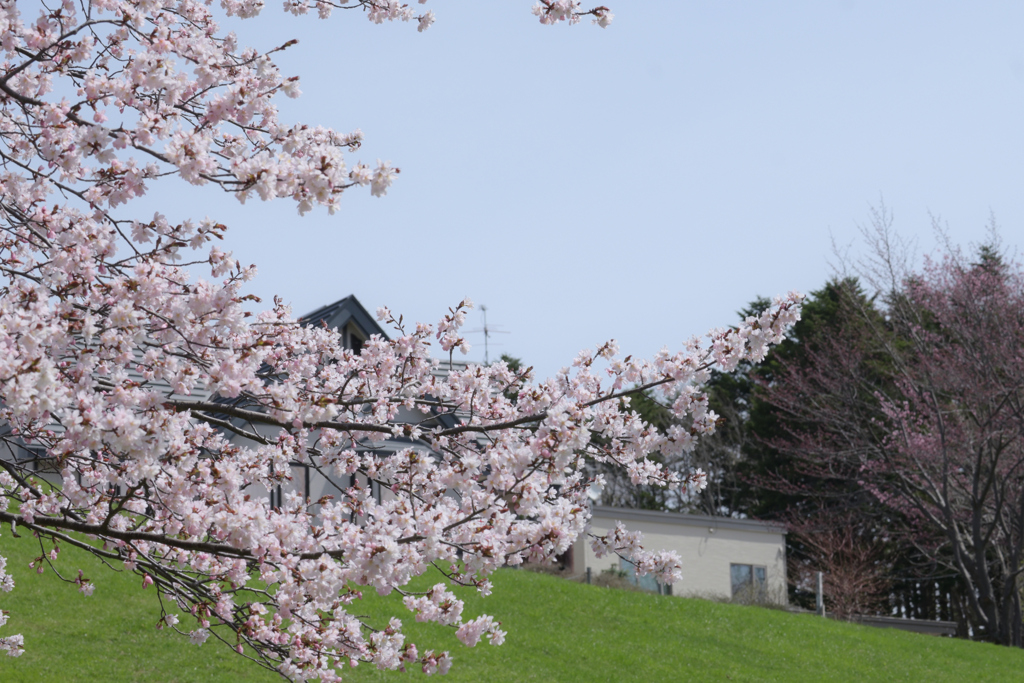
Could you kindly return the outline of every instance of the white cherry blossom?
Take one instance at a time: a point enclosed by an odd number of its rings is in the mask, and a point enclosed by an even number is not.
[[[291,199],[301,214],[320,205],[334,212],[344,192],[368,186],[371,195],[384,196],[399,171],[387,161],[373,167],[350,159],[363,135],[279,120],[276,97],[299,95],[297,78],[280,74],[270,51],[262,54],[216,25],[209,0],[66,0],[45,3],[0,0],[0,387],[0,440],[41,457],[57,486],[43,486],[31,460],[0,459],[0,525],[37,534],[53,546],[37,563],[44,572],[62,547],[74,546],[139,575],[139,585],[164,606],[160,624],[201,644],[211,637],[238,651],[250,646],[258,663],[295,680],[335,680],[359,661],[390,669],[416,664],[429,673],[446,673],[453,657],[407,641],[399,614],[382,625],[357,618],[362,590],[404,595],[405,616],[449,625],[467,646],[485,640],[499,646],[506,634],[492,615],[465,621],[454,584],[491,592],[490,575],[501,566],[552,559],[588,532],[588,461],[622,466],[638,485],[703,486],[702,471],[683,478],[647,457],[660,449],[687,449],[716,426],[702,389],[712,367],[759,359],[798,317],[799,295],[782,298],[761,315],[648,360],[621,356],[615,342],[603,344],[548,381],[500,364],[457,366],[445,373],[435,355],[468,348],[462,333],[468,299],[450,308],[437,324],[408,325],[384,306],[376,312],[392,338],[371,337],[355,354],[334,330],[303,326],[279,300],[262,307],[244,289],[257,271],[236,261],[222,244],[228,228],[214,220],[171,222],[163,215],[130,215],[131,201],[167,174],[245,200]],[[286,12],[328,17],[335,8],[354,8],[373,23],[415,20],[422,31],[434,16],[394,0],[286,0]],[[340,498],[311,501],[292,494],[275,503],[253,492],[285,484],[296,461],[327,477],[356,476]],[[680,558],[644,550],[640,536],[619,528],[592,542],[601,553],[619,553],[666,583],[679,578]],[[627,408],[628,394],[642,389],[661,393],[682,425],[662,434]],[[611,20],[610,11],[561,0],[534,9],[544,23]],[[228,16],[251,17],[263,12],[263,0],[220,0]],[[438,571],[444,580],[423,594],[410,590],[412,578]],[[90,577],[61,574],[86,597],[96,590]],[[22,637],[0,637],[0,650],[20,655]],[[0,593],[14,589],[14,580],[0,557]],[[372,482],[389,494],[378,499],[357,481]]]

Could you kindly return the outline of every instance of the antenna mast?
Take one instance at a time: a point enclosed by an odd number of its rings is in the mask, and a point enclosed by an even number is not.
[[[480,308],[483,314],[483,329],[485,348],[485,365],[489,365],[489,342],[490,332],[487,323],[487,309],[486,305],[481,304]]]
[[[490,365],[489,350],[490,339],[492,335],[499,334],[509,334],[509,332],[498,329],[493,329],[488,325],[487,318],[487,306],[482,304],[479,307],[483,315],[483,325],[482,329],[467,330],[470,333],[483,333],[484,337],[485,357],[484,364]]]

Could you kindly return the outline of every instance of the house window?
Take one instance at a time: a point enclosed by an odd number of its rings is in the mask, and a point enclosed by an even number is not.
[[[732,593],[733,597],[740,596],[752,597],[764,592],[766,585],[766,567],[746,564],[730,564]]]
[[[284,489],[281,484],[272,487],[269,493],[269,504],[271,509],[284,507],[286,497],[290,494],[298,494],[303,501],[310,497],[310,468],[304,464],[292,462],[290,466],[290,483],[284,485]]]
[[[625,575],[626,580],[642,589],[666,595],[672,595],[672,586],[668,584],[663,584],[652,575],[648,574],[642,577],[638,577],[636,573],[636,568],[634,564],[624,559],[620,558],[620,569]]]
[[[350,323],[345,330],[343,342],[347,348],[351,349],[356,354],[360,354],[365,341],[364,337],[358,332],[356,326]]]
[[[281,486],[280,485],[272,487],[270,491],[270,501],[269,505],[271,509],[279,508],[283,507],[283,494]]]
[[[56,458],[49,456],[45,448],[38,446],[24,446],[25,451],[27,451],[27,460],[32,463],[32,467],[36,472],[45,473],[59,473],[60,469],[57,464]]]

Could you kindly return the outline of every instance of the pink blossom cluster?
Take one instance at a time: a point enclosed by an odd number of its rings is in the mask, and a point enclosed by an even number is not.
[[[562,21],[572,24],[579,23],[582,17],[588,15],[593,16],[593,23],[603,28],[607,28],[611,23],[614,16],[607,7],[601,6],[585,11],[580,8],[581,3],[577,0],[539,0],[532,8],[533,14],[539,17],[541,24],[552,25]]]
[[[14,635],[0,638],[0,652],[4,652],[9,656],[16,657],[24,652],[24,640],[22,635]],[[0,592],[7,593],[13,590],[14,586],[13,577],[6,572],[6,559],[0,555]],[[0,609],[0,627],[4,626],[8,619],[8,613]]]
[[[914,342],[903,362],[908,369],[894,380],[894,396],[877,395],[888,434],[884,437],[885,457],[862,464],[862,470],[877,498],[923,526],[939,518],[947,525],[959,524],[961,537],[977,543],[966,530],[974,528],[975,516],[997,521],[1001,514],[995,511],[1002,501],[1019,499],[1023,492],[1019,473],[1024,463],[1024,449],[1019,438],[1022,413],[1018,396],[1024,383],[1024,317],[1024,278],[1017,263],[996,261],[965,265],[963,255],[955,252],[940,259],[926,258],[924,271],[904,280],[905,305],[923,313],[914,318],[904,314],[904,334]],[[877,485],[876,481],[900,481],[906,490]],[[904,491],[927,491],[927,497],[910,496]],[[983,477],[992,477],[992,483],[978,485]],[[1012,536],[1001,528],[997,539]]]
[[[42,454],[58,485],[43,486],[30,462],[0,459],[0,520],[135,572],[165,608],[158,627],[178,631],[198,646],[211,637],[238,651],[252,647],[258,663],[293,679],[332,681],[360,661],[391,669],[416,664],[428,673],[448,671],[452,656],[407,643],[399,617],[380,624],[357,616],[361,589],[400,593],[416,618],[451,626],[464,644],[501,643],[506,635],[491,616],[463,617],[463,602],[442,583],[421,594],[409,589],[411,579],[435,570],[450,584],[490,591],[488,576],[501,566],[548,560],[566,551],[589,527],[587,462],[600,461],[624,468],[636,484],[701,487],[704,473],[680,476],[647,457],[656,451],[686,450],[717,424],[701,388],[713,367],[760,359],[798,318],[800,295],[778,299],[764,314],[647,360],[620,356],[614,341],[582,354],[553,378],[540,382],[501,363],[443,369],[434,351],[468,350],[461,332],[469,299],[451,308],[438,324],[407,326],[384,308],[378,316],[395,330],[390,340],[374,336],[356,353],[344,346],[338,331],[301,325],[280,300],[262,311],[243,287],[256,273],[217,246],[228,228],[212,220],[174,224],[162,216],[124,216],[128,203],[162,175],[175,174],[195,185],[212,185],[245,199],[291,198],[302,213],[318,205],[333,211],[343,190],[359,185],[383,195],[399,170],[387,163],[347,165],[343,153],[358,148],[362,135],[279,121],[274,97],[298,95],[297,80],[281,75],[271,59],[219,30],[208,3],[200,0],[67,0],[45,7],[0,0],[0,274],[0,420],[5,444]],[[326,478],[355,477],[340,497],[313,501],[291,494],[275,505],[258,493],[288,482],[292,463],[302,463]],[[678,557],[644,551],[639,536],[617,531],[599,542],[667,582],[679,577]],[[631,392],[659,391],[683,426],[661,433],[627,407]],[[294,0],[285,5],[293,13],[359,5],[373,21],[419,19],[403,4],[371,0],[350,5]],[[226,13],[246,18],[262,10],[259,0],[222,0]],[[8,636],[0,644],[10,655],[22,651],[21,636]],[[94,585],[80,573],[68,581],[88,596]],[[357,481],[373,482],[388,494],[377,499]],[[56,551],[39,557],[39,570],[57,561]],[[0,588],[13,586],[0,559]]]

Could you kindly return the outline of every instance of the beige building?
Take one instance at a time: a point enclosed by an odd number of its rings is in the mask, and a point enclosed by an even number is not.
[[[598,559],[588,543],[581,538],[574,549],[572,560],[573,570],[578,574],[590,569],[593,576],[612,568],[623,571],[642,587],[662,592],[671,587],[671,594],[710,597],[747,597],[785,604],[787,596],[785,545],[785,528],[758,521],[633,509],[594,506],[590,532],[599,535],[609,532],[619,520],[629,529],[643,532],[646,550],[675,550],[682,559],[683,579],[670,587],[659,587],[653,576],[636,579],[631,565],[614,556]]]

